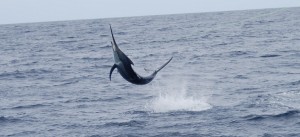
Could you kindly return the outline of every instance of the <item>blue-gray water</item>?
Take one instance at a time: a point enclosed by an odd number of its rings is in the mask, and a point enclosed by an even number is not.
[[[300,8],[275,9],[226,12],[121,18],[26,24],[0,25],[0,136],[94,136],[163,136],[167,137],[186,136],[300,136]],[[150,84],[141,86],[131,84],[126,81],[115,71],[112,75],[112,81],[109,81],[109,71],[114,62],[110,40],[109,23],[112,25],[118,45],[135,63],[134,69],[141,75],[146,76],[173,56],[173,60],[164,68]],[[144,71],[146,67],[150,72]]]

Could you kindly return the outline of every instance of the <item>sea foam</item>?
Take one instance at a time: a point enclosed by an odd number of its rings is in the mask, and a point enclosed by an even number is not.
[[[153,89],[157,89],[158,93],[157,97],[156,97],[147,104],[146,107],[154,112],[160,112],[181,111],[201,111],[206,110],[212,108],[212,106],[208,103],[207,102],[207,97],[192,96],[188,94],[189,89],[188,91],[187,85],[185,80],[174,80],[163,86],[159,84],[160,85],[154,85],[157,86]]]

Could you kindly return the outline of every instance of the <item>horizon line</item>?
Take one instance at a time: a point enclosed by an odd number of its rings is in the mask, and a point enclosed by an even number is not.
[[[300,8],[300,6],[293,6],[291,7],[281,7],[263,8],[256,8],[242,9],[224,10],[209,11],[195,12],[178,13],[174,13],[158,14],[154,14],[142,15],[124,16],[105,17],[95,18],[83,18],[75,19],[57,20],[51,20],[41,21],[23,22],[5,23],[0,23],[0,26],[9,25],[15,25],[28,24],[43,23],[60,22],[76,21],[85,20],[94,20],[107,19],[124,18],[132,18],[139,17],[156,16],[160,16],[173,15],[190,14],[197,14],[210,13],[227,12],[245,11],[261,10],[274,9],[279,9],[296,8]]]

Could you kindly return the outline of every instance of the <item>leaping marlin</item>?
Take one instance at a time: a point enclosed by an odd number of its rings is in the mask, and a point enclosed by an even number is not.
[[[134,65],[134,64],[118,47],[113,34],[112,29],[110,24],[110,28],[113,41],[111,42],[113,51],[114,58],[115,62],[110,71],[110,73],[109,77],[111,81],[111,75],[115,68],[117,68],[121,76],[126,80],[131,83],[139,85],[143,85],[148,83],[152,81],[158,72],[166,66],[172,59],[172,57],[164,64],[153,72],[150,76],[145,77],[141,76],[134,71],[131,65],[131,64]]]

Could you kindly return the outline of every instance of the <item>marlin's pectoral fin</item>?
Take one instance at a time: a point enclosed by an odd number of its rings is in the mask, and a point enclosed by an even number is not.
[[[110,71],[110,75],[109,76],[111,82],[111,75],[114,70],[117,66],[118,65],[114,64],[111,69]]]
[[[173,57],[171,57],[168,61],[159,68],[155,71],[158,72],[162,69],[171,61]]]

